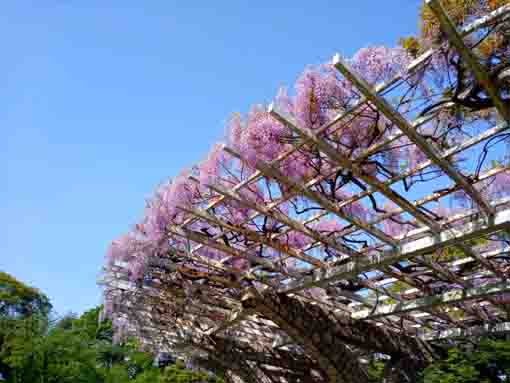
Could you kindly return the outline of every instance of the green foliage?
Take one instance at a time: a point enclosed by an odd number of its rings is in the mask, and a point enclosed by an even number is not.
[[[0,351],[0,356],[2,367],[2,373],[8,382],[43,382],[47,383],[74,382],[98,382],[100,373],[97,368],[96,353],[93,340],[86,336],[86,329],[74,324],[77,320],[68,316],[49,327],[46,318],[35,315],[11,321],[11,330],[7,335]]]
[[[38,290],[27,285],[19,281],[7,273],[0,271],[0,317],[7,317],[11,318],[18,317],[26,317],[35,314],[45,317],[48,315],[52,307],[47,297]]]
[[[442,0],[441,3],[450,18],[455,25],[459,26],[463,24],[473,16],[477,14],[477,10],[480,8],[480,4],[485,3],[478,0]],[[425,1],[420,10],[420,15],[419,24],[422,38],[429,38],[440,33],[437,19]],[[510,4],[510,0],[487,0],[487,10],[492,11],[504,5]]]
[[[396,281],[387,287],[386,288],[388,292],[398,294],[402,294],[405,290],[413,288],[411,286],[404,282],[400,281]],[[367,298],[370,299],[376,300],[381,294],[370,290],[367,294]],[[395,299],[391,298],[386,298],[383,303],[386,304],[396,304],[397,302]],[[360,310],[362,307],[364,306],[360,306]]]
[[[133,380],[133,383],[161,383],[162,381],[162,374],[159,369],[152,369],[144,371],[136,376],[135,380]]]
[[[117,345],[112,343],[111,323],[108,321],[98,322],[99,308],[85,312],[82,316],[67,315],[49,327],[46,325],[47,321],[35,315],[29,317],[12,320],[11,324],[14,324],[0,352],[0,371],[9,383],[67,383],[150,383],[192,383],[199,382],[218,383],[222,381],[205,373],[189,371],[180,364],[161,370],[153,366],[153,358],[151,354],[139,351],[136,342],[132,341]]]
[[[368,382],[371,383],[378,383],[382,382],[384,371],[384,369],[385,363],[381,360],[374,359],[369,362],[367,370],[368,374]]]
[[[207,373],[190,371],[184,368],[184,367],[179,361],[176,364],[165,368],[164,373],[162,374],[160,382],[163,383],[217,383],[223,382],[219,378],[207,375]]]
[[[27,367],[37,365],[40,360],[40,345],[41,335],[47,331],[49,323],[47,318],[52,307],[47,297],[38,290],[23,283],[7,273],[0,271],[0,372],[5,378],[23,371],[27,379],[31,379],[37,376],[29,373]]]
[[[444,361],[438,362],[427,368],[424,375],[424,383],[475,383],[480,381],[479,373],[473,365],[468,364],[463,354],[458,349],[451,349],[448,354],[448,358]]]
[[[415,58],[419,55],[421,47],[419,42],[417,38],[413,36],[410,36],[402,38],[399,41],[399,45],[409,53],[411,57]]]
[[[464,258],[466,257],[465,253],[457,247],[452,246],[443,249],[430,257],[434,259],[434,260],[439,261],[453,261],[457,259]],[[473,240],[466,241],[466,245],[471,248],[482,246],[487,244],[487,239],[483,238],[471,239]]]
[[[445,357],[434,362],[424,369],[420,375],[422,376],[417,383],[510,383],[510,341],[501,340],[486,339],[477,344],[470,343],[450,348],[446,353]],[[385,361],[382,359],[375,358],[370,360],[367,366],[368,378],[368,382],[373,383],[383,383],[384,377]]]
[[[389,291],[395,293],[399,294],[408,289],[412,288],[413,287],[404,282],[400,281],[397,281],[393,283],[388,288]]]
[[[37,377],[37,371],[43,361],[42,354],[42,347],[41,336],[46,330],[46,320],[35,315],[27,318],[21,318],[17,320],[11,319],[8,320],[9,326],[2,330],[2,342],[0,350],[0,373],[9,380],[10,377],[15,378],[11,381],[29,381]]]
[[[424,383],[504,383],[510,382],[510,342],[502,340],[485,340],[475,347],[453,348],[448,351],[448,356],[443,360],[437,361],[425,369],[423,376]]]
[[[153,355],[140,351],[136,341],[131,340],[122,344],[113,344],[111,321],[99,321],[101,306],[87,311],[80,316],[69,314],[53,322],[49,318],[51,306],[46,296],[39,291],[20,282],[8,274],[0,272],[0,372],[7,383],[168,383],[186,383],[197,382],[220,383],[221,381],[204,373],[189,371],[179,364],[162,370],[153,366]]]

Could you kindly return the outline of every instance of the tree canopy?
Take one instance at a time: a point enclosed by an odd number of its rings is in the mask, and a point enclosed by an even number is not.
[[[12,318],[29,316],[34,314],[46,317],[52,309],[52,307],[47,297],[37,289],[29,286],[19,281],[12,276],[4,272],[0,271],[0,315],[3,317],[8,317]]]
[[[181,364],[167,366],[154,366],[154,355],[142,350],[134,339],[128,339],[118,344],[114,343],[111,321],[100,317],[101,307],[91,309],[78,316],[72,313],[56,319],[51,312],[51,304],[48,298],[37,289],[28,286],[5,272],[0,272],[0,306],[2,310],[0,314],[0,376],[8,383],[128,383],[166,383],[219,382],[220,380],[209,374],[190,371]]]

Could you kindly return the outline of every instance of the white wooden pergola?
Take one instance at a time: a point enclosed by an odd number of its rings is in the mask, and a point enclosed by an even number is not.
[[[243,304],[243,295],[253,290],[256,295],[272,291],[350,318],[418,337],[428,342],[441,339],[474,336],[490,332],[510,332],[510,263],[504,260],[510,253],[510,246],[503,241],[498,246],[485,248],[474,246],[475,240],[491,238],[510,231],[510,198],[487,199],[477,186],[510,169],[503,164],[469,174],[455,166],[452,158],[478,148],[490,139],[509,131],[510,110],[501,99],[497,86],[464,41],[464,37],[495,23],[510,22],[510,5],[504,6],[457,31],[437,0],[428,0],[429,4],[450,44],[456,50],[493,102],[500,121],[442,152],[420,132],[420,128],[436,117],[435,113],[410,119],[411,114],[400,111],[385,97],[385,92],[406,84],[406,78],[425,69],[436,48],[429,49],[410,64],[407,71],[374,89],[354,72],[337,54],[333,60],[334,66],[342,76],[349,80],[363,97],[358,103],[315,131],[304,129],[290,116],[275,106],[269,106],[269,113],[293,132],[293,147],[271,162],[256,161],[256,170],[250,177],[229,190],[216,184],[207,185],[215,199],[206,206],[181,208],[189,216],[182,224],[168,227],[169,235],[186,239],[190,245],[188,250],[175,249],[175,255],[209,270],[209,284],[172,285],[176,273],[187,276],[186,268],[167,256],[152,260],[151,276],[143,284],[130,282],[121,263],[103,275],[101,283],[116,305],[116,312],[126,319],[128,330],[158,348],[172,350],[193,337],[216,336],[274,349],[293,350],[300,346],[279,326]],[[316,186],[329,176],[325,175],[299,182],[285,174],[279,163],[306,145],[313,145],[332,165],[332,174],[339,170],[348,170],[366,185],[366,190],[359,191],[340,203],[333,202],[317,191]],[[365,108],[374,108],[396,127],[394,135],[376,143],[355,158],[346,158],[329,143],[327,136],[340,129]],[[385,180],[361,171],[360,162],[402,138],[406,138],[426,155],[426,159],[413,168]],[[253,212],[251,220],[267,217],[284,228],[267,236],[244,225],[233,224],[215,213],[214,209],[231,200]],[[438,184],[423,183],[421,197],[414,199],[396,187],[397,183],[427,169],[438,169],[448,184],[437,191]],[[268,203],[254,203],[240,192],[261,179],[273,180],[286,187],[289,192]],[[434,218],[424,207],[462,191],[472,202],[472,206],[447,217]],[[396,207],[370,220],[364,220],[349,213],[348,206],[370,196],[389,201]],[[295,196],[305,197],[321,212],[303,219],[282,213],[279,207]],[[387,218],[404,215],[415,223],[416,228],[396,237],[388,235],[379,225]],[[326,235],[312,228],[312,224],[331,216],[347,223],[346,227],[333,235]],[[312,240],[304,250],[288,246],[281,240],[288,232],[297,232]],[[189,228],[198,220],[221,229],[221,234],[210,237]],[[371,239],[368,247],[352,246],[338,239],[355,234]],[[231,257],[247,258],[254,267],[244,272],[227,265]],[[221,238],[226,232],[246,239],[245,245],[227,246]],[[199,254],[205,246],[225,254],[224,260],[213,260]],[[406,265],[417,261],[423,267],[412,273],[405,273],[393,266],[398,263]],[[430,255],[446,248],[461,255],[450,259],[437,259]],[[226,146],[223,151],[242,163],[249,163],[244,154]],[[253,248],[267,248],[279,255],[271,258],[254,255]],[[301,267],[289,273],[282,264],[291,258]],[[333,259],[316,256],[326,248],[335,251]],[[458,269],[469,264],[474,272],[460,275]],[[397,282],[407,286],[398,292],[390,288]],[[358,289],[347,289],[348,281],[355,281]],[[328,294],[316,294],[317,289],[328,290]],[[241,281],[257,282],[247,287]]]

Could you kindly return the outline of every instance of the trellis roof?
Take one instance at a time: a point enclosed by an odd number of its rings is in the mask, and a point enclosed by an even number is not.
[[[123,263],[118,261],[102,278],[106,293],[114,297],[117,312],[127,318],[131,329],[148,342],[171,348],[185,339],[205,335],[240,339],[248,343],[290,350],[295,343],[279,326],[243,304],[244,296],[272,291],[359,321],[368,321],[379,327],[414,335],[426,340],[463,336],[488,331],[509,331],[510,299],[509,263],[510,185],[505,186],[508,194],[490,195],[484,189],[497,177],[510,175],[510,169],[505,162],[479,167],[481,157],[491,159],[499,153],[487,151],[487,144],[509,136],[510,111],[497,85],[465,42],[465,37],[483,28],[510,21],[510,4],[457,30],[436,0],[431,0],[430,6],[439,21],[450,47],[454,48],[494,105],[495,123],[478,123],[470,135],[445,149],[437,146],[424,132],[443,110],[438,108],[424,114],[394,102],[394,98],[404,98],[411,85],[410,78],[426,77],[430,62],[441,47],[433,47],[411,62],[406,71],[374,88],[337,55],[333,60],[334,69],[353,85],[360,97],[358,101],[319,128],[312,130],[300,125],[296,118],[276,104],[269,107],[268,113],[289,130],[291,147],[272,162],[259,158],[254,161],[228,144],[222,149],[231,161],[255,168],[252,174],[230,188],[218,183],[206,184],[210,199],[201,204],[179,206],[187,216],[181,223],[167,226],[168,234],[183,241],[188,246],[171,248],[170,253],[152,258],[143,282],[130,280]],[[391,125],[391,132],[350,158],[337,149],[332,138],[367,111],[374,111]],[[368,173],[364,168],[374,155],[393,150],[403,140],[425,154],[420,162],[390,175]],[[329,172],[299,180],[287,174],[282,162],[305,147],[314,149],[329,166]],[[331,198],[318,187],[339,172],[349,172],[365,187],[348,189],[349,195],[340,201]],[[460,193],[468,203],[442,214],[433,212],[434,203],[444,203]],[[243,194],[243,190],[265,182],[272,197],[256,201]],[[311,214],[290,214],[284,209],[296,195],[306,201]],[[245,222],[231,222],[223,212],[232,208],[233,204],[251,211]],[[393,217],[410,223],[397,236],[387,231],[383,224]],[[367,217],[356,215],[354,206],[372,207],[374,202],[392,208],[371,212]],[[325,220],[336,220],[340,229],[326,233],[316,228]],[[262,220],[275,222],[279,228],[278,232],[266,232],[256,229]],[[295,246],[286,239],[293,232],[307,239],[306,246]],[[406,190],[400,183],[413,177],[421,178],[415,189]],[[222,255],[222,259],[205,257],[200,249],[209,248]],[[231,260],[247,259],[252,267],[237,269]],[[212,235],[196,229],[197,222],[215,229]],[[427,182],[422,179],[428,171],[438,176]],[[191,174],[190,180],[198,185],[201,181]],[[428,104],[436,103],[438,98],[427,100]],[[463,166],[458,160],[461,156],[466,159]]]

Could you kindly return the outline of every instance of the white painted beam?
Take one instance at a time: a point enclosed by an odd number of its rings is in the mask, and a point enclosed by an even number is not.
[[[358,274],[380,268],[400,261],[404,259],[410,259],[417,256],[433,252],[439,248],[456,245],[459,243],[493,233],[505,229],[510,229],[510,208],[504,204],[500,210],[496,212],[490,222],[484,219],[476,218],[476,214],[473,214],[473,221],[460,225],[451,229],[446,228],[437,235],[426,235],[423,237],[402,245],[400,251],[388,251],[383,254],[367,255],[363,257],[354,258],[348,263],[344,265],[326,270],[316,270],[313,276],[309,276],[297,281],[291,281],[280,290],[283,292],[295,292],[305,288],[323,286],[336,280],[355,278]],[[493,205],[498,205],[496,201]]]
[[[374,310],[361,310],[353,313],[352,316],[355,319],[375,319],[387,316],[407,313],[413,311],[418,311],[441,305],[449,305],[473,299],[485,298],[500,293],[510,292],[510,281],[493,284],[480,287],[465,289],[455,289],[443,294],[425,297],[414,300],[402,302],[395,304],[385,305],[381,305]]]

